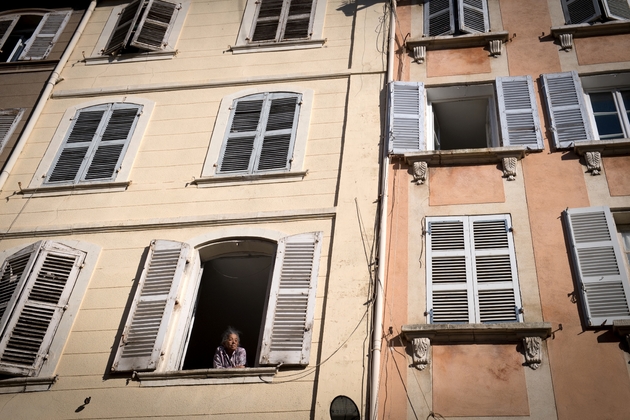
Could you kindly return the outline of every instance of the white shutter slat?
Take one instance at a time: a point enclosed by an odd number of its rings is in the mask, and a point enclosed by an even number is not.
[[[312,25],[312,18],[315,1],[313,0],[290,0],[285,26],[283,31],[282,40],[288,40],[305,39],[310,37]]]
[[[264,126],[261,130],[263,134],[262,142],[255,166],[257,171],[264,171],[289,169],[296,132],[301,100],[301,96],[281,94],[270,94],[270,105]]]
[[[46,357],[49,348],[70,296],[86,254],[75,249],[46,241],[42,246],[36,261],[29,275],[0,341],[0,372],[32,376],[37,374]]]
[[[19,16],[12,16],[0,18],[0,49],[1,49],[13,30],[19,19]]]
[[[140,21],[130,45],[143,49],[153,51],[163,50],[167,43],[168,37],[171,30],[179,8],[178,4],[162,0],[150,0]]]
[[[627,0],[601,0],[604,7],[604,12],[607,17],[611,19],[620,20],[630,20],[630,5]]]
[[[39,60],[47,57],[64,28],[70,18],[71,12],[54,12],[44,15],[44,16],[33,34],[27,42],[24,50],[18,58],[20,60]]]
[[[544,147],[534,89],[533,82],[530,76],[520,76],[516,77],[497,77],[496,83],[503,144],[505,146],[521,145],[533,149],[543,149]]]
[[[583,90],[578,76],[575,71],[561,73],[543,74],[542,77],[546,103],[550,119],[550,123],[556,147],[561,148],[572,147],[575,141],[594,140],[583,95]]]
[[[424,119],[425,110],[424,87],[422,83],[408,82],[391,82],[389,89],[390,98],[389,109],[389,152],[395,154],[401,154],[407,152],[425,150]]]
[[[437,36],[454,34],[455,30],[455,25],[453,4],[451,0],[426,0],[423,5],[424,11],[424,34],[428,36]]]
[[[180,283],[185,271],[189,249],[187,244],[173,241],[161,240],[154,240],[152,244],[143,270],[116,355],[112,367],[112,371],[139,371],[154,370],[160,358],[166,334],[173,311]]]
[[[260,364],[273,365],[281,363],[289,365],[307,365],[309,361],[313,327],[319,263],[321,252],[323,232],[315,232],[295,235],[279,239],[266,318],[260,360]]]
[[[105,54],[110,54],[118,51],[126,46],[131,36],[131,34],[139,18],[142,7],[143,0],[134,0],[121,11],[119,19],[105,48],[102,53]]]
[[[6,109],[4,110],[0,110],[0,151],[2,151],[8,142],[23,114],[25,109]]]
[[[630,286],[623,260],[623,254],[616,237],[616,229],[611,211],[606,207],[593,207],[568,209],[564,214],[568,229],[575,271],[581,290],[583,308],[589,325],[593,326],[604,325],[612,325],[613,319],[630,319],[630,310],[628,300],[630,293]]]
[[[567,24],[575,24],[591,22],[601,18],[601,11],[599,5],[598,0],[562,0],[562,5],[565,16],[565,20]]]
[[[466,33],[484,33],[489,32],[489,22],[487,0],[461,0],[458,2],[459,22],[459,30]]]

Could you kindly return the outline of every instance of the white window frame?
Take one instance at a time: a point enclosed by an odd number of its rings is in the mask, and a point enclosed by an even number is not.
[[[177,15],[168,33],[168,38],[165,47],[159,51],[147,51],[138,53],[128,54],[123,53],[116,56],[102,55],[117,24],[119,16],[126,5],[120,5],[113,7],[95,46],[90,57],[86,57],[85,61],[87,65],[98,64],[109,64],[117,62],[128,62],[167,59],[172,59],[177,53],[176,45],[186,18],[188,10],[190,6],[190,0],[179,0],[180,8],[176,11]]]
[[[73,324],[80,308],[82,301],[97,263],[101,249],[98,245],[81,241],[71,240],[56,240],[54,243],[84,252],[83,266],[79,272],[67,304],[67,308],[62,315],[55,333],[50,344],[47,355],[35,377],[38,381],[31,377],[21,377],[17,376],[7,379],[0,380],[0,394],[11,393],[41,391],[48,390],[56,380],[55,373]],[[0,252],[0,267],[2,267],[7,259],[31,245],[27,243],[22,245],[9,249]]]
[[[195,180],[198,186],[234,185],[254,182],[258,183],[301,180],[305,176],[304,163],[314,95],[314,90],[296,86],[278,85],[262,86],[233,93],[222,98],[216,118],[208,150],[200,179]],[[293,147],[293,155],[289,170],[273,171],[267,173],[229,175],[218,173],[218,163],[229,126],[232,107],[235,100],[249,96],[264,93],[274,93],[283,92],[299,94],[302,98]]]
[[[624,139],[612,139],[609,141],[621,141],[630,139],[630,118],[627,116],[630,109],[626,109],[620,91],[630,91],[630,73],[623,73],[619,74],[608,74],[593,76],[584,76],[580,78],[583,87],[585,102],[588,109],[588,114],[593,132],[594,139],[601,140],[598,130],[590,98],[590,93],[611,92],[613,96],[624,135]]]
[[[71,17],[72,11],[68,10],[54,11],[48,12],[31,12],[25,11],[22,13],[0,15],[0,20],[13,20],[6,33],[0,40],[0,49],[18,22],[21,16],[34,15],[43,17],[36,28],[35,28],[31,37],[22,44],[23,48],[19,52],[19,56],[15,57],[17,51],[17,45],[8,62],[24,61],[44,60],[51,52]],[[42,56],[33,58],[29,57],[29,51],[32,45],[41,32],[46,22],[50,15],[64,15],[59,26],[54,34],[44,34],[43,38],[49,38],[50,42],[48,47]]]
[[[41,195],[52,194],[67,194],[70,190],[74,193],[82,191],[89,192],[109,190],[114,191],[123,191],[129,184],[134,160],[147,127],[156,102],[143,98],[130,96],[128,97],[116,97],[104,98],[71,106],[66,110],[40,163],[27,189],[22,191],[27,194]],[[47,177],[52,169],[60,149],[63,145],[74,118],[78,111],[82,109],[110,103],[136,104],[143,107],[132,135],[128,142],[126,151],[119,170],[116,175],[115,180],[105,182],[101,181],[83,181],[79,183],[63,185],[46,184]]]
[[[312,48],[320,48],[326,41],[323,37],[323,27],[326,10],[326,0],[314,0],[315,3],[311,19],[311,33],[309,39],[297,40],[291,40],[278,42],[274,41],[254,42],[250,42],[250,37],[254,29],[258,11],[258,5],[256,0],[247,0],[240,28],[237,37],[235,45],[231,49],[234,54],[273,51]]]

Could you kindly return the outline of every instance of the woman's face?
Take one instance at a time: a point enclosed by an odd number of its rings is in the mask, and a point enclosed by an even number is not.
[[[235,334],[230,334],[227,339],[224,343],[224,346],[227,350],[234,351],[236,350],[239,344],[239,339],[237,335]]]

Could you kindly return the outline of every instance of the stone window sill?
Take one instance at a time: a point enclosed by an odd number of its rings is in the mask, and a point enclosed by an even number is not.
[[[430,339],[432,344],[477,343],[504,343],[519,342],[526,337],[537,337],[541,339],[547,339],[551,334],[552,327],[551,323],[543,322],[525,323],[516,322],[512,323],[478,324],[426,324],[404,325],[402,327],[403,336],[410,342],[415,338],[426,338]]]
[[[534,150],[521,146],[508,146],[506,147],[467,149],[424,151],[405,153],[404,158],[406,163],[411,165],[415,162],[425,162],[431,166],[469,164],[494,163],[501,163],[504,158],[516,157],[518,159],[522,159],[527,153],[541,150]]]
[[[55,377],[28,377],[12,378],[0,380],[0,394],[47,391],[57,381],[58,377],[54,376]]]
[[[80,184],[68,185],[50,186],[30,187],[25,189],[21,189],[18,193],[22,195],[26,198],[67,195],[84,194],[111,192],[118,192],[125,191],[131,183],[131,181],[126,181],[124,182],[108,182],[100,183]]]
[[[255,383],[267,383],[272,382],[274,377],[277,373],[277,367],[257,367],[255,368],[223,369],[201,369],[165,372],[134,372],[134,378],[140,381],[140,385],[148,387],[173,386],[208,385],[209,384],[232,384]]]
[[[123,54],[114,56],[108,55],[101,55],[90,57],[86,57],[84,61],[86,65],[112,64],[117,63],[136,62],[140,62],[171,59],[179,52],[176,50],[169,51],[156,51],[133,54]]]
[[[327,39],[312,39],[308,40],[287,41],[281,42],[268,42],[250,43],[243,45],[230,46],[230,51],[234,54],[265,52],[291,50],[317,48],[321,47],[326,43]]]
[[[556,40],[563,34],[571,34],[574,38],[593,37],[593,36],[612,35],[630,33],[630,21],[609,21],[611,22],[589,24],[587,23],[567,25],[551,28],[551,33]]]
[[[574,143],[574,150],[578,155],[583,155],[587,152],[599,152],[603,156],[612,156],[630,154],[630,139],[626,138],[627,139],[611,140],[599,140],[579,142]]]
[[[411,39],[406,41],[406,46],[408,50],[413,50],[414,47],[426,47],[427,50],[436,50],[460,48],[478,47],[487,46],[490,41],[500,41],[503,43],[507,42],[509,38],[509,33],[505,31],[469,34],[454,36],[450,35],[446,36],[420,37]]]
[[[306,171],[286,172],[257,174],[229,175],[226,176],[220,175],[195,179],[192,184],[201,188],[208,187],[215,187],[239,185],[250,184],[276,183],[281,182],[290,182],[301,181],[308,174],[308,170]]]

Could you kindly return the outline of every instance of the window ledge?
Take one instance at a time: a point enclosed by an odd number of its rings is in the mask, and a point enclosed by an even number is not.
[[[229,50],[234,54],[265,52],[303,49],[318,48],[322,47],[327,41],[327,39],[311,39],[307,40],[302,40],[278,42],[252,43],[241,45],[231,46]]]
[[[203,177],[195,180],[191,183],[201,188],[210,187],[216,187],[249,184],[273,183],[282,182],[290,182],[301,181],[308,174],[308,170],[306,171],[257,174],[251,174],[223,176],[219,175],[210,177]]]
[[[630,335],[630,319],[620,319],[618,320],[613,320],[613,331],[616,333],[621,336],[626,336],[626,337]]]
[[[57,380],[58,375],[53,377],[27,377],[13,378],[0,380],[0,394],[47,391]]]
[[[426,338],[430,339],[432,344],[447,343],[496,343],[521,342],[523,338],[530,337],[536,337],[545,339],[551,335],[552,326],[551,323],[545,322],[523,323],[516,322],[512,323],[478,324],[425,324],[403,325],[401,329],[406,340],[411,341],[415,338]]]
[[[35,71],[53,71],[59,60],[34,60],[32,61],[26,61],[8,62],[0,63],[0,74],[9,73],[34,72]]]
[[[427,50],[437,50],[457,48],[462,48],[486,46],[491,41],[498,40],[504,43],[509,40],[509,31],[500,31],[494,32],[470,34],[454,36],[432,36],[434,37],[425,36],[411,39],[406,41],[406,46],[408,50],[413,50],[414,47],[426,47]]]
[[[90,57],[86,57],[84,61],[86,65],[113,64],[116,63],[137,62],[141,62],[159,60],[166,60],[171,59],[179,52],[176,50],[169,51],[156,51],[133,54],[124,54],[112,56],[110,55],[101,55]]]
[[[267,383],[272,382],[273,378],[277,373],[277,367],[258,367],[256,368],[210,369],[201,369],[165,372],[135,372],[134,377],[139,380],[141,386],[156,387],[163,386],[221,384],[263,383]]]
[[[611,140],[599,140],[579,142],[574,143],[574,150],[578,155],[583,155],[587,152],[599,152],[603,156],[610,156],[630,154],[630,139],[626,138],[627,139]]]
[[[124,182],[111,182],[101,183],[81,184],[52,186],[45,186],[22,189],[18,193],[27,198],[34,197],[55,196],[64,195],[85,194],[109,192],[118,192],[125,191],[131,183],[131,181]]]
[[[554,38],[559,39],[561,34],[569,34],[576,38],[590,37],[597,36],[630,33],[630,21],[609,21],[611,22],[589,24],[587,23],[567,25],[551,28],[551,33]]]
[[[433,166],[462,164],[499,163],[505,158],[514,157],[521,160],[527,153],[541,151],[536,149],[529,149],[523,146],[508,146],[506,147],[467,149],[408,152],[403,155],[406,163],[411,165],[415,162],[425,162],[429,165]]]

